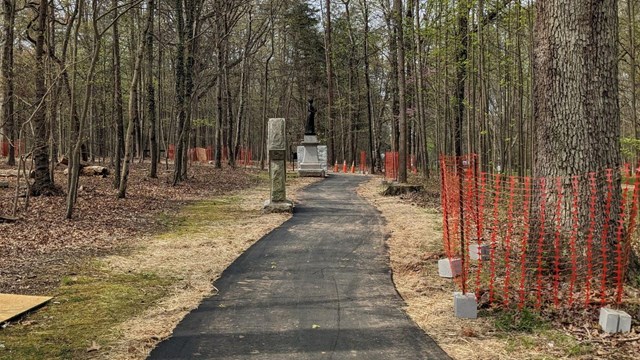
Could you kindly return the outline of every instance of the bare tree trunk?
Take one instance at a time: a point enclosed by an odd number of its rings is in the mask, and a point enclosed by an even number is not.
[[[177,114],[175,142],[174,170],[173,183],[174,187],[183,180],[182,175],[183,160],[186,150],[184,146],[186,134],[185,133],[185,76],[185,35],[184,14],[182,0],[175,0],[176,31],[178,36],[178,41],[176,49],[175,80],[176,108]]]
[[[49,149],[47,132],[46,99],[47,90],[45,84],[45,75],[44,52],[45,38],[47,22],[48,4],[48,0],[40,0],[38,7],[38,13],[36,29],[35,58],[36,62],[35,79],[35,84],[36,104],[38,104],[33,117],[34,133],[34,144],[33,157],[35,166],[34,173],[34,184],[32,188],[32,194],[36,196],[41,195],[55,194],[55,187],[49,173]]]
[[[333,87],[334,81],[333,76],[333,54],[332,31],[331,8],[331,0],[326,0],[325,3],[326,12],[325,35],[325,41],[327,81],[327,112],[328,132],[327,136],[328,144],[328,155],[329,163],[332,164],[336,161],[335,146],[335,125],[333,116],[333,104],[334,92]]]
[[[157,178],[157,170],[159,159],[159,150],[157,137],[158,125],[156,116],[155,89],[153,72],[154,48],[153,44],[154,34],[153,28],[154,18],[155,4],[154,0],[147,0],[147,11],[149,11],[147,22],[148,22],[147,26],[149,29],[146,36],[146,44],[147,62],[146,66],[147,78],[147,116],[150,127],[150,147],[151,157],[150,178]]]
[[[115,133],[116,137],[114,154],[115,160],[114,188],[119,188],[121,181],[120,176],[122,165],[122,159],[124,155],[124,114],[122,92],[120,45],[120,39],[118,21],[119,14],[118,11],[118,0],[113,0],[112,3],[114,9],[113,32],[113,79],[114,103]]]
[[[270,52],[265,64],[264,77],[263,100],[261,127],[260,156],[260,169],[265,170],[266,140],[267,112],[267,108],[269,96],[269,77],[270,63],[274,56],[275,52],[275,33],[273,13],[273,8],[271,8],[270,19],[271,32],[270,41]]]
[[[129,102],[128,110],[129,114],[129,122],[126,135],[125,144],[125,154],[118,194],[118,198],[122,199],[126,197],[126,195],[130,165],[133,160],[133,135],[135,123],[138,121],[139,114],[137,106],[138,98],[138,84],[140,80],[141,65],[143,59],[145,44],[145,39],[149,31],[152,21],[147,21],[146,25],[136,52],[135,63],[131,81]],[[148,17],[152,16],[153,12],[149,11]]]
[[[419,129],[421,140],[422,138],[421,150],[423,154],[422,159],[422,173],[426,178],[430,178],[429,160],[428,141],[427,130],[426,107],[424,99],[424,85],[423,62],[423,49],[422,45],[423,41],[420,18],[421,18],[419,1],[416,2],[415,20],[416,30],[414,31],[416,54],[416,69],[415,73],[416,79],[416,92],[419,121]]]
[[[627,15],[629,43],[629,50],[628,52],[630,60],[630,70],[631,94],[631,119],[635,137],[636,139],[640,139],[640,127],[638,126],[637,111],[637,80],[636,78],[637,70],[635,42],[635,13],[634,0],[627,0]],[[640,158],[640,151],[636,149],[635,158],[636,163]]]
[[[97,0],[92,0],[93,26],[93,52],[89,71],[87,75],[84,98],[84,102],[81,115],[79,120],[77,136],[73,150],[69,160],[69,180],[69,191],[67,196],[66,219],[72,219],[73,209],[76,202],[80,169],[80,163],[84,133],[84,128],[91,99],[92,98],[93,80],[97,63],[100,55],[101,36],[98,27],[98,11]]]
[[[233,143],[234,153],[236,154],[240,153],[240,143],[243,125],[243,119],[245,111],[248,84],[249,82],[249,54],[252,44],[253,29],[251,8],[248,15],[249,16],[247,27],[247,38],[243,52],[243,56],[241,64],[241,74],[239,94],[239,101],[235,127],[235,133]]]
[[[14,106],[14,90],[13,67],[14,59],[13,54],[15,15],[16,7],[15,0],[3,0],[3,32],[4,40],[1,69],[3,89],[2,117],[0,120],[0,124],[4,124],[4,134],[8,140],[9,153],[8,154],[7,164],[11,166],[15,166],[15,133]]]
[[[373,130],[374,126],[373,121],[373,112],[372,95],[370,73],[369,46],[369,8],[366,0],[362,0],[361,5],[363,9],[364,23],[364,52],[365,80],[367,103],[367,114],[369,142],[370,170],[371,175],[375,173],[376,165],[376,156],[374,150],[374,143]]]
[[[224,149],[223,140],[223,130],[224,126],[223,115],[223,86],[222,81],[223,77],[222,74],[224,70],[224,59],[223,54],[224,50],[223,27],[221,18],[223,15],[219,14],[216,20],[216,26],[218,34],[217,41],[217,55],[216,62],[217,66],[216,93],[216,145],[215,166],[218,170],[222,168],[222,161]],[[221,7],[218,12],[222,12]]]
[[[406,92],[405,55],[404,33],[403,26],[403,7],[402,0],[394,0],[394,16],[397,39],[397,62],[398,84],[399,116],[399,141],[398,182],[403,183],[407,183],[407,131],[406,108],[406,100],[405,96]]]
[[[516,15],[517,23],[516,38],[517,84],[518,104],[517,102],[518,124],[518,157],[519,169],[518,173],[521,178],[526,175],[526,158],[525,154],[526,148],[526,139],[524,131],[524,124],[525,120],[524,111],[524,83],[523,66],[521,46],[522,31],[521,12],[521,6],[520,2],[516,2]]]
[[[345,10],[349,43],[348,76],[347,105],[346,109],[348,126],[347,129],[347,164],[349,165],[355,161],[356,143],[355,137],[356,117],[356,106],[354,103],[354,98],[358,95],[354,95],[358,89],[355,85],[356,81],[356,60],[355,41],[351,22],[350,7],[350,0],[342,0]]]
[[[399,135],[398,119],[399,115],[399,91],[398,66],[397,47],[398,49],[397,29],[394,18],[394,13],[391,8],[391,4],[389,0],[382,0],[381,4],[383,8],[385,22],[389,38],[389,56],[391,85],[389,91],[391,94],[391,112],[390,116],[391,122],[390,146],[392,151],[398,151]]]
[[[456,156],[462,156],[462,134],[463,122],[465,111],[465,85],[467,61],[468,37],[468,19],[469,9],[467,4],[467,0],[458,0],[457,29],[456,58],[456,108],[454,126],[454,132],[455,152]]]

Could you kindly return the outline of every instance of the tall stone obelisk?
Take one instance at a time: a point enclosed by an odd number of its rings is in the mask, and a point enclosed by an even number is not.
[[[293,202],[287,199],[286,194],[286,151],[287,147],[286,134],[286,119],[278,118],[276,119],[270,119],[268,125],[268,136],[267,145],[269,161],[270,185],[271,190],[270,195],[270,199],[264,204],[264,213],[283,212],[291,212],[293,208]]]

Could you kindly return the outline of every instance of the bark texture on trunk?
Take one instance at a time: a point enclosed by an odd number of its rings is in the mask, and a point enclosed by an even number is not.
[[[9,151],[7,164],[11,166],[15,166],[15,150],[14,143],[15,139],[14,110],[13,53],[15,15],[15,0],[3,0],[3,32],[4,38],[3,51],[1,63],[2,83],[3,84],[2,117],[0,120],[0,124],[4,124],[4,134],[8,140],[9,144]]]
[[[157,137],[158,127],[156,115],[155,92],[154,78],[153,74],[154,48],[153,42],[154,38],[153,26],[154,20],[155,3],[154,0],[147,0],[147,7],[149,12],[147,20],[147,26],[149,29],[146,38],[146,55],[147,57],[146,70],[148,78],[147,83],[147,116],[150,128],[151,165],[150,170],[150,178],[157,178],[157,167],[159,160],[159,150]]]
[[[407,183],[407,131],[406,108],[406,86],[404,37],[403,26],[403,5],[401,0],[394,0],[394,16],[397,35],[397,63],[398,85],[399,114],[398,121],[399,130],[398,149],[399,155],[398,168],[398,182],[403,183]]]
[[[37,32],[35,48],[36,69],[35,74],[35,90],[37,107],[33,116],[34,138],[34,147],[33,152],[35,179],[32,189],[32,195],[51,195],[57,192],[50,176],[49,167],[49,151],[46,110],[46,98],[47,92],[45,84],[45,74],[44,53],[45,37],[47,20],[48,2],[44,0],[40,0],[38,7]]]
[[[568,7],[560,0],[536,2],[537,14],[535,30],[534,70],[536,74],[534,89],[534,113],[538,127],[537,131],[538,151],[536,155],[535,172],[537,176],[560,176],[577,175],[617,166],[619,162],[619,148],[620,120],[618,98],[617,63],[617,2],[613,0],[598,1],[594,0],[584,0],[575,6]]]
[[[534,115],[536,123],[537,152],[535,156],[534,175],[547,179],[544,192],[539,185],[535,190],[531,219],[546,219],[547,229],[552,229],[556,220],[561,222],[565,231],[572,227],[569,196],[565,196],[561,219],[554,219],[553,211],[558,195],[555,178],[563,177],[563,192],[567,195],[571,187],[571,176],[581,176],[579,203],[580,246],[592,241],[599,247],[602,235],[611,249],[614,244],[621,194],[619,171],[613,171],[610,216],[606,215],[608,193],[605,170],[618,168],[620,160],[620,119],[618,97],[618,74],[617,55],[618,29],[617,2],[613,0],[581,0],[568,7],[562,0],[536,1],[537,14],[534,35]],[[590,220],[589,208],[588,173],[596,173],[597,183],[597,195],[595,201],[595,218]],[[540,237],[541,221],[536,220],[530,236]],[[591,221],[595,222],[595,238],[589,240],[588,229]],[[552,241],[551,230],[545,236],[545,241]],[[547,215],[540,216],[541,208],[547,208]],[[605,256],[611,258],[615,253],[609,250]],[[550,250],[554,246],[544,246]]]
[[[118,189],[120,182],[120,175],[122,164],[122,159],[124,156],[124,109],[122,91],[121,73],[120,40],[118,21],[118,4],[117,0],[113,0],[112,5],[114,7],[113,34],[113,79],[114,105],[115,135],[116,135],[114,156],[115,160],[115,168],[114,187]]]

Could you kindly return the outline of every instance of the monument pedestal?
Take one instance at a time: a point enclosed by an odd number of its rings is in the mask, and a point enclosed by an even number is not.
[[[287,199],[286,194],[286,124],[285,119],[270,119],[268,125],[268,136],[267,143],[269,159],[269,167],[271,186],[270,199],[264,204],[263,213],[272,213],[293,212],[294,203]]]
[[[268,199],[264,204],[263,209],[263,213],[267,214],[274,213],[289,213],[293,212],[294,205],[292,201],[288,200],[277,202],[272,201]]]
[[[319,149],[323,147],[319,143],[316,135],[305,135],[304,140],[298,150],[298,168],[297,170],[300,177],[326,177],[326,159],[324,167],[321,159],[321,155]]]

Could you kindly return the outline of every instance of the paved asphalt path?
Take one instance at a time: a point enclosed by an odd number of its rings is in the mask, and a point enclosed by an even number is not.
[[[393,285],[384,242],[383,220],[376,210],[357,195],[354,189],[367,178],[356,176],[335,175],[302,191],[291,219],[258,242],[230,266],[215,284],[220,293],[207,299],[178,325],[171,337],[160,344],[150,355],[150,359],[407,359],[450,359],[436,344],[401,311],[404,304]]]

